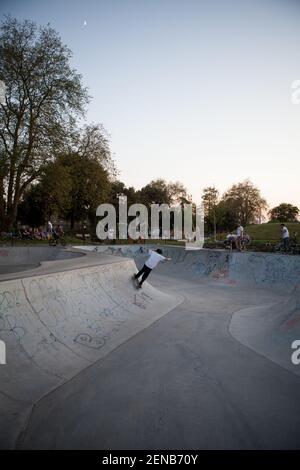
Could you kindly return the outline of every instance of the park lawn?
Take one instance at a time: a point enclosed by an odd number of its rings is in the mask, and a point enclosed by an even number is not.
[[[265,223],[261,224],[250,225],[246,227],[246,231],[254,242],[269,242],[267,241],[275,242],[281,239],[281,230],[280,223]],[[298,240],[300,236],[300,222],[296,223],[285,223],[288,229],[291,237],[292,237],[296,231],[298,234]]]
[[[251,237],[251,248],[261,250],[267,242],[277,243],[281,237],[280,223],[265,223],[263,224],[255,224],[247,226],[245,230]],[[32,240],[22,240],[14,239],[12,244],[11,240],[0,238],[0,246],[10,246],[15,245],[19,246],[38,245],[48,245],[48,241]],[[85,241],[74,236],[66,235],[65,238],[67,245],[79,245],[102,244],[96,241],[96,243],[88,239]],[[164,244],[182,246],[186,244],[181,240],[154,240],[148,239],[143,242],[147,244]],[[300,240],[300,222],[296,223],[288,223],[286,224],[290,232],[290,236],[293,236],[296,231],[298,234],[298,240]],[[206,240],[205,246],[209,248],[213,248],[217,247],[212,236],[210,239]],[[133,244],[133,241],[125,240],[116,240],[111,244]],[[216,236],[219,241],[225,240],[227,233],[220,233]]]
[[[48,240],[36,240],[38,239],[30,240],[21,240],[17,238],[12,239],[5,237],[1,238],[0,239],[0,246],[49,246],[49,244]],[[78,245],[91,244],[91,242],[86,241],[85,243],[83,240],[73,237],[65,236],[67,237],[64,237],[68,245]]]
[[[183,246],[185,245],[185,242],[181,240],[164,240],[158,239],[156,240],[148,239],[141,242],[139,241],[134,242],[131,240],[124,240],[116,239],[115,241],[107,240],[103,243],[115,245],[114,244],[120,245],[119,244],[131,245],[135,243],[140,244],[140,243],[151,244],[157,244],[161,245],[163,244]],[[4,238],[0,238],[0,246],[39,246],[43,245],[45,246],[49,246],[48,240],[21,240],[16,238],[12,240],[6,237]],[[80,238],[75,237],[66,235],[64,238],[66,241],[67,245],[101,245],[101,241],[93,241],[86,239],[85,241]]]

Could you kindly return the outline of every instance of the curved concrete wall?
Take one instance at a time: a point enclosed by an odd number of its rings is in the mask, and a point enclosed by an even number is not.
[[[200,282],[203,277],[210,278],[222,283],[245,286],[256,289],[266,288],[275,294],[280,294],[283,300],[279,302],[278,297],[274,295],[274,300],[271,304],[243,309],[233,314],[230,325],[230,332],[238,341],[299,376],[300,368],[292,363],[291,358],[293,351],[291,344],[296,340],[300,340],[300,256],[262,253],[238,253],[215,250],[186,251],[182,248],[166,246],[162,246],[163,254],[172,257],[171,269],[168,263],[159,264],[158,271],[177,278],[177,283],[180,278],[198,278]],[[142,264],[148,255],[148,247],[144,245],[114,246],[107,247],[99,246],[96,250],[128,257],[134,257],[137,263]],[[90,251],[96,247],[89,247]]]
[[[276,363],[300,376],[300,367],[292,363],[292,355],[294,351],[291,346],[295,340],[300,340],[300,283],[285,300],[269,305],[262,306],[243,309],[233,315],[230,325],[230,331],[233,336],[243,344],[267,357]]]
[[[35,402],[51,390],[64,383],[79,372],[104,356],[119,345],[175,307],[182,300],[158,291],[146,283],[142,291],[137,291],[131,278],[137,267],[132,260],[113,259],[112,263],[43,275],[26,277],[0,283],[0,339],[5,342],[7,350],[7,365],[0,366],[0,447],[5,448],[13,447],[20,429],[24,424]]]
[[[272,289],[285,293],[292,292],[295,287],[300,281],[300,256],[295,256],[267,253],[243,252],[245,253],[228,252],[224,250],[204,250],[190,251],[180,247],[165,246],[161,246],[164,255],[172,258],[172,270],[169,264],[165,263],[159,265],[157,269],[168,274],[169,276],[178,273],[182,276],[206,276],[226,282],[246,285],[250,287],[255,287]],[[85,246],[84,250],[91,251],[104,252],[126,257],[133,257],[139,265],[144,262],[148,255],[148,251],[151,246],[145,245],[112,245],[108,246]]]
[[[16,246],[18,247],[0,247],[0,266],[17,265],[37,265],[42,262],[46,261],[59,260],[70,259],[76,257],[85,256],[81,253],[76,253],[59,247],[39,246],[34,246],[22,247]]]
[[[7,354],[7,365],[0,365],[0,448],[14,447],[35,403],[55,388],[63,384],[82,370],[103,357],[112,350],[171,310],[182,301],[180,297],[163,293],[146,283],[142,291],[135,290],[131,277],[136,268],[133,257],[140,266],[148,256],[148,247],[135,245],[125,246],[110,246],[84,247],[91,255],[74,262],[45,263],[44,269],[40,268],[19,278],[0,282],[0,339],[6,342]],[[300,333],[299,302],[300,257],[255,253],[231,253],[211,250],[189,251],[177,247],[163,246],[164,255],[172,257],[172,262],[159,264],[158,271],[170,277],[200,279],[205,277],[217,282],[271,289],[289,296],[279,304],[243,310],[233,316],[231,327],[232,334],[240,341],[286,367],[286,358],[281,362],[282,350],[289,351],[288,343]],[[41,254],[23,250],[22,260],[41,259]],[[63,251],[50,248],[54,257]],[[13,261],[14,257],[12,253],[5,258]],[[108,257],[103,252],[120,256]],[[78,256],[72,252],[69,256]],[[103,253],[100,257],[95,252]]]

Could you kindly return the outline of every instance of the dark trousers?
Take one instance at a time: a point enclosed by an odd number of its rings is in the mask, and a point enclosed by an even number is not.
[[[152,270],[152,269],[148,267],[144,264],[144,265],[140,271],[135,275],[136,280],[137,279],[142,275],[142,278],[140,282],[140,285],[144,284],[143,283],[147,278]]]
[[[289,237],[287,237],[283,239],[283,247],[286,252],[289,248]]]

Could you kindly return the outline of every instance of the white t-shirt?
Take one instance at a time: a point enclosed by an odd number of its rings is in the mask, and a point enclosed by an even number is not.
[[[146,262],[145,263],[146,266],[151,269],[155,268],[158,264],[160,262],[166,259],[166,258],[155,251],[150,250],[150,256]]]
[[[288,227],[283,227],[282,230],[282,237],[283,239],[288,238],[289,238],[289,232],[287,228]]]
[[[237,236],[240,237],[243,235],[243,230],[244,230],[242,226],[239,226],[237,229]]]

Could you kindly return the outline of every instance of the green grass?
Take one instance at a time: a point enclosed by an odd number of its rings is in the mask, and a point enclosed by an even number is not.
[[[251,225],[246,227],[246,232],[251,236],[251,247],[248,249],[260,250],[264,250],[267,242],[275,243],[280,241],[281,237],[280,223],[266,223],[264,224]],[[82,239],[67,235],[65,238],[68,245],[77,245],[102,244],[99,242],[91,242],[88,238],[85,242]],[[48,241],[32,240],[13,240],[13,246],[17,246],[48,245]],[[300,222],[296,223],[288,223],[286,224],[290,232],[291,237],[296,231],[298,234],[298,240],[300,240]],[[184,242],[175,240],[166,240],[166,244],[171,245],[169,244],[180,246],[184,245]],[[153,240],[149,239],[144,241],[146,244],[164,244],[165,240]],[[208,247],[213,248],[217,246],[212,237],[211,239],[206,241],[205,246]],[[114,242],[110,242],[113,244],[133,244],[133,241],[129,240],[117,240]],[[5,239],[0,239],[0,245],[12,246],[11,240]],[[225,240],[227,233],[220,233],[216,236],[218,240]],[[107,239],[106,243],[110,243]]]
[[[279,243],[281,240],[281,230],[280,223],[267,223],[263,224],[259,224],[247,226],[244,230],[251,236],[251,243],[247,247],[247,251],[259,251],[268,252],[271,250],[265,245],[269,242],[273,245]],[[217,233],[217,242],[215,242],[213,236],[205,242],[205,248],[217,248],[221,246],[219,241],[224,241],[226,237],[227,233]],[[287,223],[286,225],[288,228],[290,233],[290,237],[293,237],[296,232],[297,236],[298,244],[300,241],[300,222],[297,223]]]
[[[280,240],[281,236],[280,223],[267,223],[263,224],[251,225],[246,227],[246,231],[250,236],[253,242],[257,243],[262,242],[275,242]],[[291,237],[296,231],[298,234],[298,240],[300,237],[300,223],[287,223],[286,225],[289,231]]]
[[[25,240],[13,239],[13,240],[6,238],[0,238],[0,245],[3,246],[48,246],[48,240]],[[85,242],[81,239],[73,236],[65,236],[64,238],[68,245],[101,245],[100,241],[95,242],[87,238]],[[144,241],[147,244],[163,244],[184,246],[186,244],[182,241],[172,240],[161,240],[159,239],[155,240],[149,239]],[[118,239],[114,241],[105,240],[104,243],[107,244],[127,244],[134,244],[133,240],[120,240]],[[135,242],[139,244],[141,242]]]
[[[48,240],[27,240],[13,239],[13,240],[6,238],[0,238],[0,245],[4,246],[48,246],[49,244]],[[83,240],[73,237],[65,236],[67,237],[64,237],[68,245],[79,245],[90,244],[92,243],[87,240],[85,243]]]

